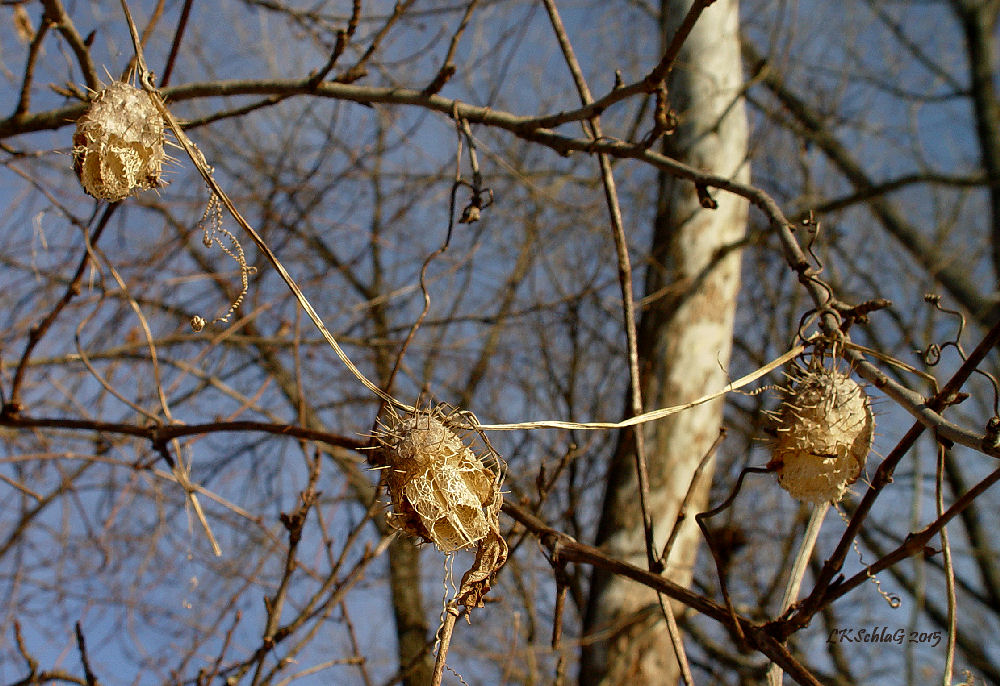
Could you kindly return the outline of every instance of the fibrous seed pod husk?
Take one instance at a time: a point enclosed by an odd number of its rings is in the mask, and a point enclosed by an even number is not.
[[[874,427],[874,419],[869,399],[864,389],[847,375],[833,369],[818,367],[797,374],[787,391],[785,399],[777,414],[776,439],[773,446],[773,456],[769,466],[776,469],[780,485],[798,500],[815,504],[840,501],[849,485],[859,478],[871,447]]]
[[[393,507],[386,517],[391,525],[408,533],[433,543],[443,552],[447,553],[474,546],[492,532],[498,532],[498,515],[502,500],[500,493],[501,471],[488,468],[480,457],[449,427],[447,418],[441,411],[434,409],[407,414],[402,417],[392,415],[375,437],[379,443],[380,461],[386,465],[385,484]]]
[[[95,95],[87,111],[78,119],[73,139],[74,170],[84,190],[93,197],[113,202],[121,200],[138,190],[158,187],[163,164],[166,158],[164,151],[164,124],[162,116],[148,93],[123,82],[115,81]]]

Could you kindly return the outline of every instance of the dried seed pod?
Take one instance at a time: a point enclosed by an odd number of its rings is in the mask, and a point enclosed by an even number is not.
[[[74,169],[85,191],[93,197],[114,202],[125,198],[136,190],[158,187],[162,166],[165,159],[163,119],[149,94],[128,84],[115,81],[94,96],[88,111],[78,120],[73,140]]]
[[[389,423],[376,433],[380,448],[380,458],[387,468],[385,481],[393,509],[386,517],[391,525],[433,543],[444,553],[476,545],[492,531],[498,531],[498,515],[501,502],[500,489],[501,473],[488,468],[483,462],[449,425],[447,416],[437,409],[390,417]]]
[[[871,446],[874,422],[869,400],[863,388],[847,375],[820,367],[800,374],[786,392],[786,399],[777,414],[776,438],[770,466],[776,469],[780,485],[798,500],[815,504],[839,501],[849,485],[859,477]]]

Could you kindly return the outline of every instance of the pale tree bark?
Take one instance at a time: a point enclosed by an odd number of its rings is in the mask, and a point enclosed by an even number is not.
[[[724,385],[730,355],[735,304],[739,286],[740,254],[736,248],[744,235],[748,208],[745,200],[719,193],[715,210],[703,209],[695,187],[689,183],[660,175],[657,211],[645,289],[649,302],[641,317],[638,340],[644,404],[649,408],[683,403]],[[740,93],[742,81],[737,0],[718,0],[703,13],[682,49],[668,85],[671,106],[680,114],[681,125],[665,142],[667,153],[710,172],[748,181],[746,116]],[[587,635],[580,675],[580,684],[675,684],[680,673],[655,593],[595,569],[585,621]],[[650,485],[649,510],[654,525],[656,554],[662,549],[698,465],[719,434],[723,405],[718,402],[700,406],[646,427],[645,442]],[[646,557],[641,513],[638,506],[633,435],[624,434],[610,465],[597,543],[614,556],[645,566]],[[711,479],[710,464],[695,487],[695,497],[664,572],[672,581],[689,585],[700,536],[692,514],[704,508]],[[692,3],[688,0],[661,1],[663,44],[669,40]]]

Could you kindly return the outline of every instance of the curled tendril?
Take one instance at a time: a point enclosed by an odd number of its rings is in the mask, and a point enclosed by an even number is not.
[[[966,319],[963,313],[957,310],[947,308],[942,305],[942,296],[932,293],[926,293],[924,297],[924,301],[934,306],[935,309],[943,313],[954,316],[958,321],[958,326],[954,338],[943,343],[930,343],[921,351],[917,351],[924,363],[929,367],[933,367],[940,363],[944,350],[953,347],[963,362],[967,361],[967,356],[961,344],[961,340],[966,324]],[[993,405],[994,415],[987,427],[986,437],[989,438],[993,420],[997,420],[998,424],[997,431],[1000,432],[1000,385],[993,375],[977,368],[974,372],[986,378],[992,386],[994,397]]]
[[[942,306],[942,299],[940,295],[927,292],[924,296],[924,301],[932,305],[940,312],[954,316],[958,319],[958,328],[954,338],[943,343],[931,343],[920,353],[924,363],[930,366],[935,366],[940,362],[943,351],[950,347],[954,347],[964,362],[966,356],[960,342],[966,323],[964,315],[959,311],[950,309]]]
[[[843,324],[843,318],[840,312],[832,306],[833,300],[832,293],[826,284],[817,278],[816,282],[824,287],[830,295],[822,307],[812,308],[804,312],[799,321],[796,336],[797,340],[804,344],[813,343],[821,347],[827,347],[831,341],[840,341],[845,337],[841,328]],[[818,342],[815,337],[807,336],[805,330],[815,321],[827,315],[832,316],[837,322],[837,327],[834,332],[821,335]]]
[[[820,222],[816,220],[812,210],[810,210],[808,216],[801,221],[809,236],[809,240],[806,246],[806,251],[816,264],[816,274],[820,273],[825,269],[822,261],[814,251],[815,245],[822,227]]]
[[[491,188],[484,187],[481,173],[479,167],[475,144],[468,121],[458,117],[456,112],[455,119],[458,142],[456,157],[456,177],[452,186],[448,230],[445,242],[446,247],[450,244],[454,223],[455,208],[457,191],[461,187],[467,187],[472,193],[470,199],[462,211],[458,224],[469,224],[480,221],[482,210],[494,204],[494,194]],[[469,161],[472,174],[472,183],[461,178],[460,170],[463,144],[467,145],[469,154]]]
[[[853,540],[852,546],[858,558],[859,562],[865,569],[865,573],[875,586],[878,592],[891,608],[895,609],[900,607],[902,603],[900,596],[896,594],[885,591],[876,575],[872,574],[866,562],[859,546],[857,540]],[[849,525],[850,519],[838,504],[835,508],[842,521]]]
[[[801,317],[797,331],[797,338],[804,342],[808,339],[804,334],[804,330],[815,320],[831,314],[836,320],[838,328],[844,327],[844,321],[840,311],[836,308],[837,302],[832,287],[819,277],[825,269],[823,262],[814,250],[822,225],[814,218],[810,210],[809,216],[801,222],[808,232],[808,241],[805,248],[816,267],[805,270],[802,274],[803,278],[814,284],[824,291],[826,295],[825,299],[818,307],[806,311]]]
[[[942,353],[941,346],[935,343],[931,343],[922,351],[921,355],[924,363],[928,366],[932,367],[937,365],[940,361]]]
[[[210,248],[214,245],[218,245],[225,254],[238,263],[240,270],[241,290],[224,315],[215,318],[212,323],[227,323],[242,303],[248,291],[249,285],[249,276],[256,273],[256,267],[248,265],[243,249],[235,235],[223,226],[222,211],[222,203],[213,192],[197,226],[203,231],[202,241],[206,248]],[[203,329],[206,323],[199,315],[192,319],[192,328],[197,332]],[[228,239],[232,247],[228,246],[220,237],[220,235]]]

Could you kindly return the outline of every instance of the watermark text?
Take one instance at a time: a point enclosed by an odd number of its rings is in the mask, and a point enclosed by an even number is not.
[[[904,643],[913,643],[926,644],[936,648],[942,640],[942,631],[929,632],[907,631],[901,628],[893,629],[887,626],[882,627],[869,627],[833,629],[828,636],[827,643],[862,643],[903,645]]]

